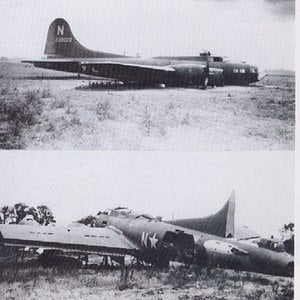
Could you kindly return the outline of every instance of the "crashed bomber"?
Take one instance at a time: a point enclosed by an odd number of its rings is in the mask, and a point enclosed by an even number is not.
[[[239,270],[244,270],[282,276],[293,276],[294,268],[294,258],[286,252],[280,252],[260,246],[256,243],[252,243],[246,240],[234,240],[234,192],[228,201],[222,209],[214,215],[204,218],[180,220],[165,222],[158,218],[153,218],[148,215],[135,213],[125,208],[117,208],[98,213],[95,225],[97,226],[92,228],[84,225],[64,227],[48,226],[32,225],[0,225],[0,248],[8,248],[12,250],[18,250],[27,248],[38,249],[43,249],[43,255],[49,256],[57,250],[61,251],[87,255],[92,254],[107,255],[124,260],[124,255],[130,255],[141,261],[160,266],[167,266],[170,261],[174,261],[205,266],[214,266]]]
[[[258,81],[258,68],[244,63],[229,63],[220,56],[211,56],[209,52],[203,53],[198,56],[187,56],[155,57],[151,59],[147,59],[135,58],[122,55],[90,50],[81,45],[74,36],[68,23],[64,19],[58,18],[51,23],[49,28],[46,42],[45,51],[46,59],[23,61],[34,64],[36,67],[96,76],[118,80],[127,85],[131,85],[143,87],[160,85],[169,86],[193,86],[206,88],[208,84],[215,86],[221,86],[225,84],[246,85],[250,83]]]

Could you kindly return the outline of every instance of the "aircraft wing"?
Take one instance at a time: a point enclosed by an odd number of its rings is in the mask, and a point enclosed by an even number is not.
[[[107,228],[92,228],[84,225],[80,226],[59,227],[53,226],[14,225],[2,224],[0,227],[0,247],[13,247],[22,249],[26,247],[69,251],[83,253],[91,253],[105,255],[134,255],[138,248],[136,245],[127,238],[121,232]]]
[[[81,71],[81,61],[79,61],[75,59],[70,59],[64,58],[66,59],[51,59],[31,60],[25,60],[21,62],[24,63],[28,63],[32,64],[36,67],[40,68],[49,69],[74,73],[77,73]]]
[[[62,71],[78,73],[108,78],[116,79],[122,81],[132,81],[150,83],[162,83],[170,73],[174,73],[176,71],[173,67],[154,65],[148,65],[117,61],[118,62],[98,60],[82,61],[71,59],[46,59],[44,60],[24,61],[22,62],[35,64],[33,65],[37,67]]]
[[[82,62],[82,73],[86,74],[90,74],[96,76],[111,78],[127,81],[131,81],[146,82],[162,82],[167,74],[170,73],[175,72],[174,68],[166,66],[160,66],[144,65],[128,63],[118,62],[103,62]]]

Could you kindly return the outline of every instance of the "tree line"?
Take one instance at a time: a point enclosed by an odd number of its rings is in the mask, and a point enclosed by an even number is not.
[[[48,225],[56,222],[56,221],[51,210],[48,206],[44,205],[40,205],[36,207],[31,207],[23,203],[18,203],[13,206],[6,205],[1,208],[0,213],[0,224],[19,224],[28,215],[32,217],[38,224],[43,225]]]

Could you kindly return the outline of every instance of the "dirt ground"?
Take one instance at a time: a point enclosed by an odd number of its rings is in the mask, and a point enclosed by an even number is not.
[[[101,90],[75,89],[79,86],[88,86],[90,79],[79,79],[68,79],[52,80],[56,76],[71,76],[68,74],[46,70],[36,69],[29,65],[17,63],[0,63],[0,114],[2,141],[0,139],[0,148],[6,149],[51,150],[293,150],[295,137],[295,88],[293,76],[267,76],[256,86],[249,87],[227,86],[204,90],[183,88],[130,90]],[[24,107],[16,109],[7,108],[7,102],[11,106],[20,103],[27,103],[26,110],[30,105],[30,111],[23,115]],[[29,112],[31,116],[31,121],[26,120]],[[38,76],[44,79],[39,81]],[[13,113],[9,115],[11,109]]]
[[[171,267],[167,270],[134,270],[125,284],[121,277],[121,270],[103,270],[73,269],[64,269],[52,268],[48,269],[36,268],[21,269],[13,282],[9,282],[2,274],[0,285],[0,291],[1,299],[13,300],[26,299],[103,299],[142,299],[169,300],[177,299],[181,300],[223,299],[235,300],[242,299],[255,299],[286,300],[293,299],[294,286],[293,279],[245,272],[238,272],[230,270],[212,269],[209,274],[206,269],[194,270],[188,267],[180,268]],[[12,269],[7,277],[12,276]]]

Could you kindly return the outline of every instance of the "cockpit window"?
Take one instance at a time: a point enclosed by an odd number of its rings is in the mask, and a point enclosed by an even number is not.
[[[240,69],[240,73],[245,73],[245,69]]]
[[[223,62],[223,58],[221,57],[213,57],[213,61],[216,62]]]
[[[257,69],[255,68],[250,68],[250,73],[257,73]]]
[[[233,73],[238,73],[239,71],[239,70],[234,68],[233,71]]]

